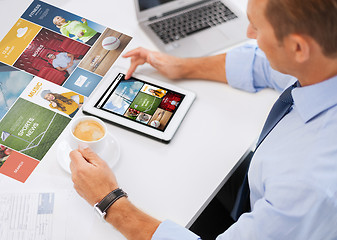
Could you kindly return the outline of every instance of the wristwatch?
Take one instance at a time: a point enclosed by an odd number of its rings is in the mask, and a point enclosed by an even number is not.
[[[115,202],[122,197],[127,197],[127,193],[125,193],[122,189],[118,188],[117,188],[104,197],[102,200],[94,205],[95,212],[101,217],[99,218],[105,219],[106,213],[106,212],[111,205]]]

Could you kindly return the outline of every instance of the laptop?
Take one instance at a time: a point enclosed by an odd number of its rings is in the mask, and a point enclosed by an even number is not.
[[[246,15],[228,0],[135,0],[135,5],[137,18],[140,26],[161,51],[180,57],[195,57],[207,55],[214,52],[226,49],[234,45],[247,40],[246,33],[248,22]]]

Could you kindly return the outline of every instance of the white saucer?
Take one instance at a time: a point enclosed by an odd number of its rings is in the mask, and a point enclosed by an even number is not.
[[[104,160],[105,160],[110,168],[113,168],[118,161],[120,157],[120,148],[119,144],[113,136],[109,133],[108,133],[107,137],[106,146],[103,147],[104,150],[98,153],[97,154]],[[66,172],[71,173],[70,168],[70,159],[69,154],[72,150],[69,144],[66,140],[65,136],[63,141],[62,139],[57,146],[57,159],[60,165]]]

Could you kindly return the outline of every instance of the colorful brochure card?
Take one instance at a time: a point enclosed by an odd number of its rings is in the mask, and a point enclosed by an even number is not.
[[[26,180],[54,143],[114,63],[131,40],[130,36],[91,21],[81,16],[76,15],[41,1],[35,0],[7,34],[0,43],[0,173],[22,182]]]

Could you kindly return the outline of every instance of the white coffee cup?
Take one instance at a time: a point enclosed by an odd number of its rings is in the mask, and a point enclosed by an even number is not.
[[[107,127],[105,123],[97,117],[89,116],[82,116],[72,120],[70,128],[70,135],[69,144],[72,149],[77,149],[79,144],[86,145],[90,147],[90,148],[97,153],[103,150],[106,142],[107,136]]]

